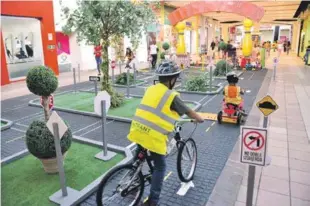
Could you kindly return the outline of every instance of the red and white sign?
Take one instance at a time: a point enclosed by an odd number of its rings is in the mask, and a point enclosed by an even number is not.
[[[116,61],[115,63],[114,59],[111,63],[111,68],[114,69],[115,69],[116,65]]]
[[[55,96],[51,95],[47,98],[49,98],[49,110],[51,110],[54,106],[54,97]],[[42,108],[43,106],[43,100],[41,96],[40,101]]]
[[[265,166],[265,161],[267,153],[267,129],[265,128],[245,127],[241,127],[241,138],[242,136],[241,142],[240,159],[241,163],[245,163],[254,165]]]

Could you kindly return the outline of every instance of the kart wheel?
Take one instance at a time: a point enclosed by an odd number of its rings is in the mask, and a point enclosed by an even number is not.
[[[222,117],[223,113],[224,112],[220,111],[217,116],[218,123],[221,124],[222,122]]]
[[[243,122],[242,121],[243,117],[241,113],[238,114],[238,115],[236,124],[239,125]]]

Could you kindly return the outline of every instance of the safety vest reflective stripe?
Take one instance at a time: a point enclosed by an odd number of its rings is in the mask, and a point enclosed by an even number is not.
[[[171,90],[167,90],[160,101],[156,108],[151,107],[147,105],[140,104],[138,108],[139,109],[150,112],[158,116],[164,120],[172,124],[176,123],[174,122],[176,121],[172,118],[168,116],[163,113],[162,114],[162,110],[165,104],[169,98],[172,93],[172,91]]]
[[[140,117],[134,116],[132,120],[133,120],[145,125],[146,126],[162,134],[167,135],[170,133],[170,132],[166,130],[151,122]]]
[[[175,120],[174,119],[169,117],[169,116],[164,115],[158,108],[154,108],[149,106],[140,104],[138,108],[139,109],[152,113],[158,116],[162,119],[172,124],[176,123],[175,122]]]

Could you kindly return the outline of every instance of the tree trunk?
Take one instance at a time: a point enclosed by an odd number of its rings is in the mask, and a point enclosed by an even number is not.
[[[103,45],[103,49],[102,56],[103,62],[101,66],[102,73],[103,73],[102,90],[104,90],[108,92],[110,94],[112,93],[112,89],[111,84],[109,80],[109,66],[108,49],[108,45],[106,44]]]
[[[42,96],[42,101],[44,112],[45,119],[46,123],[48,121],[50,117],[49,102],[50,100],[48,96]]]

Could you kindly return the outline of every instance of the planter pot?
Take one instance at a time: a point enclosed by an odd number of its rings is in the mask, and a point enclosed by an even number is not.
[[[44,169],[46,173],[51,174],[59,173],[58,172],[57,158],[55,157],[56,158],[44,159],[40,159],[40,160],[42,163]],[[63,154],[63,160],[65,159],[67,152]]]

